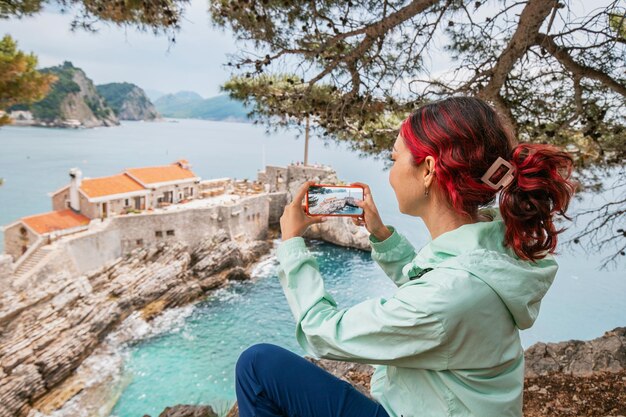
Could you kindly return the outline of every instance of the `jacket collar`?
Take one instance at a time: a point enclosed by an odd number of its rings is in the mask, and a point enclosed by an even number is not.
[[[419,250],[415,258],[408,264],[403,269],[407,276],[415,278],[426,268],[433,268],[442,262],[446,260],[477,249],[489,249],[515,256],[513,250],[503,246],[505,226],[498,207],[481,208],[479,212],[489,216],[493,220],[466,224],[442,234],[432,240]]]

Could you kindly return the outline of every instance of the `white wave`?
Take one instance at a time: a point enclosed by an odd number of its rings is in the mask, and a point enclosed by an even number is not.
[[[235,286],[242,285],[237,283],[233,283],[227,287],[218,288],[210,295],[210,299],[214,301],[216,300],[220,302],[231,302],[236,301],[243,300],[243,295],[236,292]]]
[[[251,276],[253,279],[269,277],[275,274],[278,263],[277,259],[275,255],[271,255],[263,259],[256,264],[255,265],[251,272]]]

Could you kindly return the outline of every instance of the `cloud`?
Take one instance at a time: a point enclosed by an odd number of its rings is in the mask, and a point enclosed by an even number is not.
[[[80,30],[73,32],[69,28],[73,14],[49,8],[33,17],[3,21],[2,34],[8,33],[16,39],[21,50],[35,53],[39,58],[39,67],[58,65],[66,60],[83,69],[96,84],[112,82],[132,82],[143,88],[162,91],[166,93],[184,90],[193,90],[206,97],[219,94],[219,86],[229,78],[229,72],[221,66],[227,62],[226,54],[235,52],[236,48],[233,34],[211,27],[205,0],[192,0],[183,17],[180,32],[176,34],[176,43],[170,46],[166,36],[102,23],[98,25],[99,31],[95,34]]]

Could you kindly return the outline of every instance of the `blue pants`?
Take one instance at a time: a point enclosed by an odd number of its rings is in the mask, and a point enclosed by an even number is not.
[[[271,416],[294,417],[389,417],[383,407],[360,392],[346,381],[342,380],[298,355],[279,346],[267,343],[260,343],[251,346],[242,352],[236,364],[236,393],[240,417],[267,417]]]

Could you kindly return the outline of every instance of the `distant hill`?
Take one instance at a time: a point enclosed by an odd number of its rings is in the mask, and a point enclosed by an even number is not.
[[[153,120],[161,117],[158,112],[143,90],[134,84],[125,82],[120,83],[110,83],[96,86],[98,92],[104,97],[107,103],[113,110],[118,118],[122,120]]]
[[[202,98],[198,93],[187,91],[184,91],[173,94],[168,94],[161,97],[154,103],[156,108],[164,117],[181,118],[188,118],[212,120],[223,120],[248,121],[247,114],[250,110],[245,107],[241,102],[232,99],[227,95],[221,95],[206,99]]]
[[[98,92],[93,83],[80,68],[74,67],[71,62],[65,61],[62,65],[41,69],[40,72],[55,74],[58,78],[45,98],[33,104],[20,104],[10,107],[7,111],[17,125],[34,125],[58,127],[90,127],[119,125],[119,121],[114,112],[106,103],[104,99]]]
[[[149,89],[144,88],[143,90],[148,97],[153,103],[161,97],[167,94],[162,92],[161,91]]]

